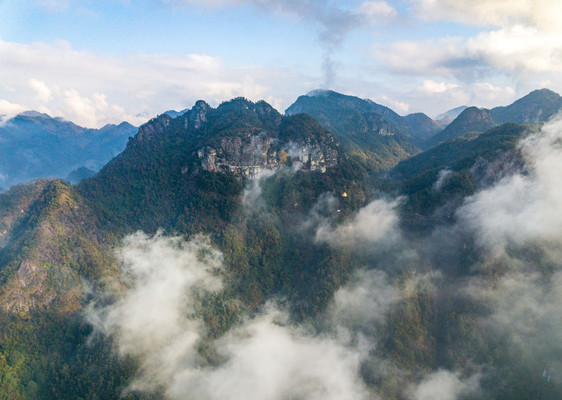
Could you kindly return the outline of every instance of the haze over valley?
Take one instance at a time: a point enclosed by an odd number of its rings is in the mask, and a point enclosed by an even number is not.
[[[0,110],[0,399],[335,400],[372,400],[561,399],[562,391],[562,115],[559,4],[543,0],[453,2],[444,0],[372,1],[155,1],[121,2],[0,0]]]

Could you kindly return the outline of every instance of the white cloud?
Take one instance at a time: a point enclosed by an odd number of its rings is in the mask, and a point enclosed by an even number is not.
[[[562,3],[550,0],[472,0],[467,2],[452,0],[412,0],[417,10],[424,17],[430,19],[443,19],[479,25],[485,25],[506,26],[522,24],[535,27],[541,30],[561,32],[559,17],[562,13]]]
[[[355,247],[370,246],[374,244],[391,244],[399,238],[399,229],[398,227],[399,217],[397,213],[397,208],[401,199],[391,201],[387,201],[383,199],[379,199],[370,203],[364,207],[352,218],[341,225],[334,227],[326,223],[320,225],[317,229],[315,239],[319,242],[326,242],[336,246]]]
[[[539,134],[532,135],[521,143],[521,150],[527,162],[528,174],[518,174],[502,179],[496,186],[480,192],[468,199],[465,205],[458,211],[458,215],[466,226],[475,230],[479,241],[483,247],[497,252],[504,251],[509,242],[518,246],[533,242],[544,244],[558,256],[562,247],[562,189],[562,176],[559,172],[562,168],[562,120],[557,119],[543,126]]]
[[[462,83],[461,90],[467,91],[466,85],[476,81],[487,80],[497,86],[500,82],[505,86],[518,86],[521,91],[523,85],[528,90],[536,89],[545,78],[551,82],[550,86],[555,88],[562,83],[557,77],[562,70],[562,30],[557,17],[562,11],[562,5],[558,2],[543,0],[494,1],[482,0],[463,2],[448,0],[414,0],[414,12],[433,20],[440,19],[468,24],[482,25],[480,32],[469,37],[450,37],[444,36],[421,40],[403,40],[386,43],[377,43],[372,46],[372,54],[380,66],[390,74],[404,74],[437,82],[436,77],[458,80],[455,84]],[[436,87],[421,87],[426,91],[440,89]]]
[[[141,375],[132,385],[136,388],[150,390],[167,384],[172,374],[186,362],[196,362],[196,344],[200,336],[201,322],[192,315],[197,299],[196,290],[215,291],[221,287],[221,280],[214,275],[221,268],[222,256],[218,251],[214,250],[206,240],[198,238],[186,243],[179,238],[167,238],[160,235],[151,238],[141,233],[137,233],[126,238],[120,256],[122,262],[123,280],[128,289],[115,304],[98,309],[90,309],[87,313],[88,320],[101,332],[115,337],[120,355],[137,355],[141,360]]]
[[[370,20],[379,20],[382,18],[394,17],[398,15],[397,11],[385,1],[363,1],[353,12],[359,15]]]
[[[468,40],[466,44],[467,51],[473,58],[477,58],[494,68],[505,70],[515,70],[534,73],[544,72],[557,73],[562,72],[562,33],[543,33],[535,28],[517,25],[509,28],[482,33]]]
[[[416,89],[429,95],[437,93],[442,93],[459,87],[457,84],[441,82],[437,82],[432,80],[424,80],[421,86]]]
[[[449,76],[454,75],[456,69],[467,65],[457,65],[459,61],[464,60],[464,64],[470,64],[470,60],[467,59],[468,55],[462,37],[450,38],[431,39],[420,41],[402,40],[404,41],[396,41],[389,44],[376,44],[372,46],[372,53],[377,60],[388,70],[394,73],[414,74],[424,76]]]
[[[118,120],[125,115],[125,111],[121,107],[114,105],[109,105],[106,100],[107,96],[99,93],[94,93],[92,98],[82,97],[76,90],[72,89],[65,92],[64,97],[64,102],[66,106],[66,110],[60,112],[65,114],[67,118],[73,121],[79,121],[86,126],[96,126],[100,124],[100,121],[109,121]]]
[[[41,102],[44,103],[48,102],[48,101],[53,98],[51,89],[43,82],[32,78],[32,79],[29,80],[29,86],[36,91],[37,95],[36,94],[36,99]]]
[[[185,242],[179,238],[167,238],[160,235],[150,238],[143,234],[138,233],[127,238],[120,253],[123,261],[123,279],[127,288],[115,304],[100,308],[91,308],[87,313],[88,319],[102,332],[114,337],[120,354],[138,357],[141,366],[140,373],[129,389],[149,392],[162,388],[167,398],[208,400],[217,399],[249,399],[278,400],[294,398],[346,400],[369,398],[366,387],[359,377],[359,366],[362,356],[358,351],[341,345],[334,339],[327,336],[316,336],[288,323],[288,316],[273,305],[267,305],[262,313],[234,328],[217,341],[208,343],[222,361],[215,365],[210,365],[199,356],[197,344],[203,339],[204,328],[202,321],[194,313],[199,291],[216,291],[222,283],[212,272],[221,269],[222,255],[201,238]]]
[[[458,399],[461,395],[474,394],[479,388],[480,375],[473,375],[463,380],[459,373],[455,373],[445,370],[439,370],[425,377],[413,390],[410,396],[411,400],[453,400]]]
[[[369,398],[365,385],[358,377],[360,355],[356,352],[341,346],[328,337],[314,337],[286,324],[286,316],[271,306],[265,313],[247,322],[218,341],[217,348],[219,354],[228,359],[225,363],[214,369],[209,368],[186,371],[175,380],[169,392],[171,398],[188,399],[280,400],[290,398],[304,398],[314,400],[327,399],[340,400],[365,399]]]
[[[236,67],[227,66],[220,58],[202,54],[171,55],[165,54],[139,54],[121,57],[112,57],[85,51],[74,51],[67,42],[22,44],[0,41],[0,58],[7,61],[0,64],[0,74],[6,79],[0,86],[0,98],[6,98],[4,108],[8,109],[8,104],[20,104],[26,109],[52,109],[57,115],[89,127],[96,127],[125,120],[136,125],[147,120],[136,115],[141,114],[152,117],[170,108],[182,109],[191,106],[197,99],[204,99],[213,105],[237,96],[244,96],[256,101],[271,93],[276,93],[269,98],[272,102],[286,106],[299,94],[299,84],[287,89],[286,81],[306,81],[304,77],[276,68],[248,66]]]
[[[376,339],[379,335],[377,330],[384,321],[385,315],[391,306],[401,299],[401,294],[398,289],[389,284],[387,275],[383,272],[378,270],[360,270],[355,272],[349,283],[337,290],[328,312],[333,327],[342,334],[359,333],[370,335],[371,339]]]
[[[26,110],[25,106],[23,106],[19,104],[15,104],[8,101],[4,99],[0,99],[0,121],[3,121],[16,115]]]

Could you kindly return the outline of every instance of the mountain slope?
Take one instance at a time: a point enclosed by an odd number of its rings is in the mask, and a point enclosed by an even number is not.
[[[473,107],[469,107],[460,113],[456,119],[452,122],[441,132],[427,140],[423,147],[431,147],[448,140],[456,138],[470,132],[481,133],[493,127],[505,123],[528,124],[545,122],[562,110],[562,98],[559,94],[547,89],[543,89],[533,91],[510,105],[503,107],[496,107],[490,110]]]
[[[309,116],[283,117],[265,102],[253,103],[243,99],[235,99],[214,109],[200,101],[189,111],[175,119],[164,114],[142,126],[134,139],[130,141],[124,152],[102,169],[96,177],[84,181],[79,187],[80,191],[117,223],[151,231],[163,226],[181,230],[198,231],[204,218],[208,231],[211,221],[221,226],[233,216],[245,179],[256,176],[264,169],[288,165],[299,166],[304,171],[323,173],[342,163],[345,158],[340,146],[328,132]],[[183,193],[191,193],[187,199]]]
[[[415,144],[426,135],[439,131],[439,127],[432,124],[428,117],[420,115],[414,115],[407,117],[401,117],[389,108],[377,104],[369,100],[363,100],[356,97],[343,95],[332,91],[315,91],[307,95],[301,96],[286,111],[286,115],[294,115],[300,113],[306,113],[314,117],[320,124],[333,133],[347,151],[358,159],[376,169],[387,168],[408,157],[418,152]]]
[[[483,109],[479,109],[476,107],[468,107],[441,132],[430,138],[427,143],[430,147],[448,140],[457,138],[466,133],[473,132],[483,132],[497,125],[490,111]]]
[[[85,167],[95,171],[123,150],[129,137],[136,133],[136,128],[129,124],[124,122],[119,125],[107,125],[100,129],[87,129],[59,118],[52,118],[46,114],[27,112],[19,115],[9,120],[0,127],[0,184],[7,188],[18,183],[42,177],[54,177],[65,178],[74,170],[80,167]]]
[[[509,122],[520,124],[529,124],[546,121],[562,109],[562,98],[559,94],[548,89],[540,89],[532,92],[508,106],[502,107],[495,107],[490,111],[495,121],[499,124]]]
[[[74,187],[57,180],[41,180],[0,193],[0,395],[11,400],[72,398],[179,399],[245,398],[249,392],[264,399],[296,398],[403,399],[437,396],[496,399],[560,399],[559,341],[560,235],[557,185],[551,193],[548,183],[561,181],[554,167],[560,164],[559,135],[548,129],[518,147],[518,142],[534,127],[506,124],[475,137],[466,134],[404,161],[379,180],[365,178],[365,170],[353,162],[331,134],[309,115],[282,116],[267,104],[238,98],[213,108],[201,100],[182,116],[161,115],[142,126],[123,152],[94,176]],[[478,222],[493,220],[491,235],[483,235]],[[533,223],[546,206],[550,214]],[[467,209],[487,199],[486,207]],[[532,215],[530,235],[525,219]],[[215,282],[214,288],[207,290],[206,280]],[[553,153],[542,145],[553,144]]]
[[[101,233],[97,225],[97,219],[83,199],[75,193],[74,189],[61,181],[53,180],[40,180],[29,184],[17,186],[11,190],[0,195],[1,212],[0,227],[2,231],[0,253],[0,264],[2,268],[0,272],[0,303],[3,311],[13,313],[26,313],[33,309],[40,308],[56,309],[72,312],[81,308],[85,289],[81,280],[100,281],[103,275],[112,274],[111,257],[105,244],[108,236]]]
[[[461,112],[465,110],[469,106],[459,106],[445,112],[441,114],[436,117],[436,121],[441,121],[446,125],[453,121],[453,120],[459,116]]]
[[[408,198],[405,208],[408,213],[422,214],[430,217],[435,210],[447,203],[450,209],[441,211],[447,215],[463,201],[464,197],[472,194],[478,189],[496,182],[504,176],[514,172],[523,165],[516,146],[519,141],[525,136],[536,130],[536,126],[520,125],[507,123],[487,131],[474,138],[466,136],[444,142],[422,153],[400,163],[388,174],[394,182]]]

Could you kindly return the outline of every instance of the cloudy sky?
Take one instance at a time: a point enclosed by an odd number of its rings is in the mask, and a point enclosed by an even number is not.
[[[252,100],[264,99],[282,112],[300,95],[317,88],[325,88],[373,100],[404,114],[421,111],[433,117],[451,108],[465,104],[487,107],[507,104],[535,89],[545,87],[562,93],[562,25],[557,20],[562,14],[562,2],[557,0],[393,0],[389,1],[335,0],[0,0],[0,114],[9,116],[24,110],[33,109],[69,119],[84,126],[95,127],[126,120],[136,125],[166,110],[189,108],[200,98],[214,106],[235,96],[244,96]]]

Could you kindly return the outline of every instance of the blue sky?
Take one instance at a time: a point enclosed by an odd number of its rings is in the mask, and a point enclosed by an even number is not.
[[[34,109],[69,119],[86,126],[99,126],[124,120],[137,124],[166,110],[191,107],[198,98],[215,105],[238,95],[255,100],[265,99],[282,112],[300,95],[317,88],[326,88],[374,100],[404,114],[421,111],[433,116],[462,104],[488,107],[507,104],[537,88],[546,87],[562,92],[562,30],[557,18],[562,15],[562,2],[549,0],[473,0],[466,2],[451,0],[356,1],[306,0],[0,0],[0,113],[9,116],[27,109]]]

